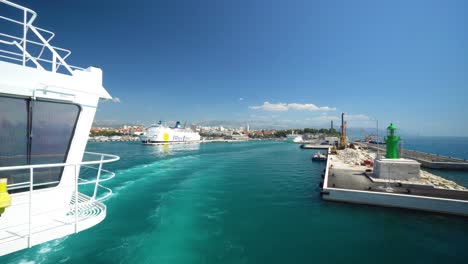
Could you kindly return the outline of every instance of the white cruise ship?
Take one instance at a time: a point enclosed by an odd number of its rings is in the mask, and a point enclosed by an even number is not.
[[[294,138],[293,141],[295,143],[302,143],[304,141],[302,136],[298,136]]]
[[[291,141],[291,143],[294,139],[295,138],[299,135],[295,134],[295,133],[294,129],[291,133],[292,134],[288,134],[286,139],[287,141]]]
[[[299,134],[295,134],[293,129],[292,133],[287,135],[286,141],[297,143],[302,143],[303,141],[302,135]]]
[[[85,230],[103,221],[106,216],[107,210],[103,200],[113,192],[101,184],[116,175],[102,168],[103,163],[115,161],[120,157],[107,154],[85,152],[88,137],[100,98],[112,99],[102,84],[102,70],[95,67],[81,68],[69,65],[66,60],[71,52],[51,45],[54,33],[34,25],[37,14],[32,10],[5,0],[0,0],[0,256]]]
[[[164,124],[160,121],[158,124],[147,128],[145,135],[140,136],[140,139],[143,144],[155,144],[176,143],[180,143],[199,142],[201,138],[198,132],[195,132],[190,129],[182,128],[179,121],[177,121],[175,127],[170,127]]]

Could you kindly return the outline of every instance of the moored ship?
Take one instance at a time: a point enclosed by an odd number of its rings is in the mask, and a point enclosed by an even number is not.
[[[299,134],[295,134],[295,132],[293,129],[292,133],[287,135],[286,141],[291,142],[298,143],[302,143],[304,141],[302,137],[303,136]]]
[[[170,127],[163,123],[164,122],[159,121],[158,125],[154,125],[147,128],[145,135],[140,136],[140,139],[143,144],[150,144],[173,143],[181,143],[198,142],[201,138],[198,132],[186,128],[182,128],[179,121],[177,121],[175,127]]]

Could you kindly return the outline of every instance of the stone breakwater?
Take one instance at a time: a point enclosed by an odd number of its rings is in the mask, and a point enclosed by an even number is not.
[[[420,173],[420,177],[419,181],[429,185],[432,185],[437,188],[447,189],[454,190],[460,190],[467,191],[468,189],[460,185],[455,182],[430,173],[426,171],[421,170]]]
[[[368,160],[373,161],[376,157],[376,153],[369,152],[361,149],[356,149],[346,148],[348,149],[341,150],[337,150],[337,158],[341,160],[343,163],[354,166],[360,166],[366,160]]]

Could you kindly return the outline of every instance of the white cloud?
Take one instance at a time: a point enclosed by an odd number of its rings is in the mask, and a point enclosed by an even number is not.
[[[264,104],[259,106],[249,106],[250,109],[258,110],[275,111],[287,111],[288,109],[287,104],[280,103],[276,104],[272,104],[268,102],[264,102]]]
[[[243,101],[245,99],[241,97],[240,99],[239,97],[239,101]]]
[[[264,105],[254,106],[249,106],[250,109],[258,110],[273,111],[282,111],[295,110],[306,111],[304,110],[311,111],[333,111],[337,109],[326,106],[320,107],[313,104],[309,104],[287,103],[282,103],[272,104],[267,101],[262,104]]]
[[[290,109],[300,110],[319,111],[333,111],[337,109],[335,108],[331,108],[327,106],[321,107],[319,107],[313,104],[304,104],[292,103],[288,105]]]

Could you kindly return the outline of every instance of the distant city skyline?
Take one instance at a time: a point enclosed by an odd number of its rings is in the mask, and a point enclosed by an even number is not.
[[[382,128],[392,122],[403,130],[413,134],[449,136],[468,136],[467,105],[468,93],[468,1],[403,0],[383,1],[315,1],[303,0],[281,1],[251,0],[229,1],[89,1],[42,1],[20,0],[16,2],[38,11],[37,26],[45,26],[57,34],[51,44],[72,50],[69,64],[85,67],[92,65],[102,68],[105,87],[114,98],[100,103],[96,117],[96,122],[135,123],[151,124],[161,120],[177,120],[195,123],[208,122],[245,123],[268,127],[328,127],[332,119],[338,129],[341,112],[346,112],[349,127],[374,128],[377,118]]]

